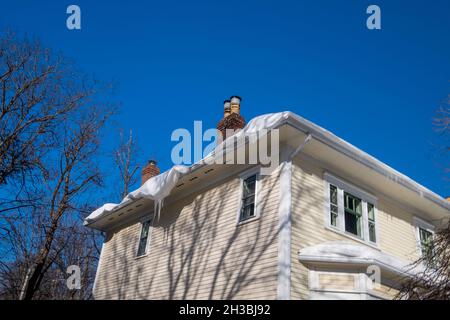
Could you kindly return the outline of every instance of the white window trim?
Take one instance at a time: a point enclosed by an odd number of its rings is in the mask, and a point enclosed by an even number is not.
[[[324,176],[325,195],[324,208],[325,227],[345,236],[377,248],[379,244],[379,235],[378,210],[377,208],[378,198],[350,183],[344,181],[325,171]],[[362,236],[360,237],[345,231],[345,222],[344,205],[343,201],[344,197],[344,191],[349,193],[361,199],[362,203]],[[337,226],[331,225],[330,216],[330,184],[336,186],[338,189],[338,211]],[[375,225],[375,243],[369,240],[367,201],[374,205]]]
[[[260,171],[260,167],[255,167],[257,168],[252,168],[243,172],[239,176],[240,182],[239,195],[237,213],[236,225],[238,226],[260,219],[260,210],[259,195],[261,179]],[[242,202],[243,188],[243,184],[244,180],[252,175],[256,175],[255,190],[255,216],[251,218],[241,221],[240,220]]]
[[[342,269],[337,271],[326,270],[322,270],[311,268],[308,272],[308,279],[309,299],[312,300],[323,299],[327,300],[332,299],[337,299],[344,300],[348,299],[352,300],[359,299],[361,300],[376,299],[382,300],[387,299],[375,291],[367,288],[368,278],[367,274],[358,270],[351,271]],[[338,276],[345,275],[352,275],[354,278],[355,289],[320,288],[319,281],[319,274],[338,275]]]
[[[414,215],[413,220],[413,221],[415,228],[416,246],[420,255],[423,256],[421,241],[420,236],[420,229],[423,229],[427,231],[432,233],[433,237],[435,233],[435,226],[431,223],[424,220]]]
[[[148,256],[149,252],[150,245],[152,232],[153,226],[153,217],[145,216],[147,217],[144,217],[139,220],[140,226],[139,230],[138,239],[135,251],[135,259],[139,259]],[[143,226],[145,221],[150,221],[149,229],[145,251],[145,253],[141,255],[138,255],[140,239],[142,232]]]

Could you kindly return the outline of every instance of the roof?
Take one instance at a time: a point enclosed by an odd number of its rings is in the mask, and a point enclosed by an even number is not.
[[[445,210],[450,214],[450,202],[403,174],[394,169],[325,129],[289,111],[274,113],[259,116],[253,119],[240,131],[234,137],[254,135],[264,129],[268,130],[275,129],[287,124],[304,133],[310,134],[312,138],[343,154],[370,169],[385,177],[399,185],[417,194],[421,197],[427,199]],[[182,176],[192,173],[198,169],[208,165],[215,152],[219,147],[203,159],[196,163],[190,166],[182,166],[178,165],[163,173],[146,181],[141,187],[127,195],[119,204],[107,203],[90,214],[85,220],[85,225],[89,225],[104,218],[109,214],[117,211],[131,203],[141,199],[149,199],[155,201],[155,211],[159,212],[161,205],[163,199],[168,196]]]

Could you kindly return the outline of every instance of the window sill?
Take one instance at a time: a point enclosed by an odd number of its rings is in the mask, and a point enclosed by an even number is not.
[[[381,251],[380,247],[379,247],[378,243],[374,243],[368,242],[356,236],[354,236],[346,232],[341,231],[333,227],[326,225],[328,226],[324,226],[325,229],[331,231],[340,235],[351,239],[368,246],[375,249],[379,251]]]
[[[252,222],[259,219],[260,217],[258,214],[257,216],[247,219],[243,221],[238,222],[237,225],[238,226],[244,225],[248,223]]]
[[[137,260],[141,259],[148,256],[148,253],[146,253],[144,254],[139,256],[135,256],[134,259]]]

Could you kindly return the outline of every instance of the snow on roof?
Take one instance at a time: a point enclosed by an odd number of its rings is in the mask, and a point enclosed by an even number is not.
[[[180,177],[189,171],[189,167],[177,165],[173,167],[168,171],[153,177],[148,180],[138,189],[130,193],[122,200],[120,204],[107,203],[90,214],[85,220],[85,224],[88,224],[101,218],[108,213],[113,211],[134,200],[144,198],[154,200],[156,205],[156,212],[160,208],[162,199],[163,199],[169,195],[171,190],[175,187]]]
[[[422,266],[413,266],[411,262],[398,258],[369,247],[344,241],[331,241],[304,248],[299,251],[299,260],[305,262],[340,263],[366,265],[370,265],[374,264],[395,273],[409,275],[423,271]]]
[[[252,119],[244,128],[233,136],[238,139],[243,136],[253,136],[263,129],[268,130],[275,129],[286,123],[288,123],[301,130],[312,135],[313,138],[333,147],[337,150],[358,161],[370,168],[411,190],[444,208],[450,211],[450,203],[438,195],[404,175],[359,149],[325,129],[289,111],[274,113],[259,116]],[[227,144],[225,140],[212,152],[198,162],[190,166],[185,166],[177,165],[165,172],[146,181],[141,187],[127,195],[119,204],[107,203],[90,214],[85,220],[85,225],[88,225],[103,218],[110,213],[117,210],[138,199],[144,198],[154,200],[155,204],[155,210],[159,215],[163,199],[168,196],[181,177],[193,171],[197,168],[208,164],[216,151],[234,147],[234,144]]]
[[[157,176],[151,178],[144,183],[141,187],[127,195],[119,204],[111,203],[107,203],[90,214],[85,220],[85,225],[90,224],[100,219],[110,213],[135,200],[143,198],[147,199],[154,200],[155,204],[155,212],[159,214],[163,199],[168,196],[179,180],[182,176],[190,172],[196,167],[208,163],[208,159],[213,156],[215,151],[221,148],[226,148],[233,147],[233,144],[228,144],[224,141],[211,153],[197,163],[191,166],[176,165],[169,170]],[[284,123],[291,113],[289,112],[276,113],[268,114],[256,117],[249,122],[244,128],[233,136],[238,139],[243,136],[251,136],[256,134],[263,129],[269,130],[275,128]]]

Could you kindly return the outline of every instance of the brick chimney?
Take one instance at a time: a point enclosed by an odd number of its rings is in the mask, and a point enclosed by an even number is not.
[[[225,138],[226,130],[231,129],[236,130],[244,128],[246,123],[242,116],[240,114],[240,104],[242,99],[237,96],[233,96],[228,100],[224,100],[224,117],[217,125],[217,129],[222,132],[222,137]]]
[[[157,162],[154,160],[149,160],[146,166],[142,169],[141,184],[142,185],[149,179],[160,174],[160,170],[157,165]]]

